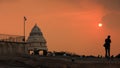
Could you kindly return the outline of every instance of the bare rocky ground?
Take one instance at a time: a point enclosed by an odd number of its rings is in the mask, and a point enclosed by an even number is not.
[[[120,68],[120,59],[114,58],[109,60],[104,58],[82,58],[76,57],[78,58],[73,57],[75,58],[71,57],[63,57],[57,56],[51,57],[53,56],[48,57],[40,56],[16,56],[18,57],[12,56],[1,56],[0,59],[0,68]],[[73,59],[75,60],[72,60]]]

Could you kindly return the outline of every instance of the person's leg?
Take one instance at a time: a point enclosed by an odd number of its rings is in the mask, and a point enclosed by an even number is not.
[[[108,49],[108,57],[110,57],[110,46]]]
[[[107,59],[107,48],[105,46],[105,56]]]

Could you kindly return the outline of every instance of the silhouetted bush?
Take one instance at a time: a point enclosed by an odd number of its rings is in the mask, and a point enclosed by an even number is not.
[[[119,54],[114,57],[116,58],[120,58],[120,54]]]
[[[86,56],[86,58],[97,58],[95,56],[91,55],[90,56]]]

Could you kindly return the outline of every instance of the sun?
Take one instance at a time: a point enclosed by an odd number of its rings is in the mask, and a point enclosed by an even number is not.
[[[101,27],[104,25],[101,23],[99,23],[98,26]]]

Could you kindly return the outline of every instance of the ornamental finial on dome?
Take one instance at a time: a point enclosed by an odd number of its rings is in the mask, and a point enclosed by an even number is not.
[[[37,26],[37,23],[35,23],[35,26]]]

